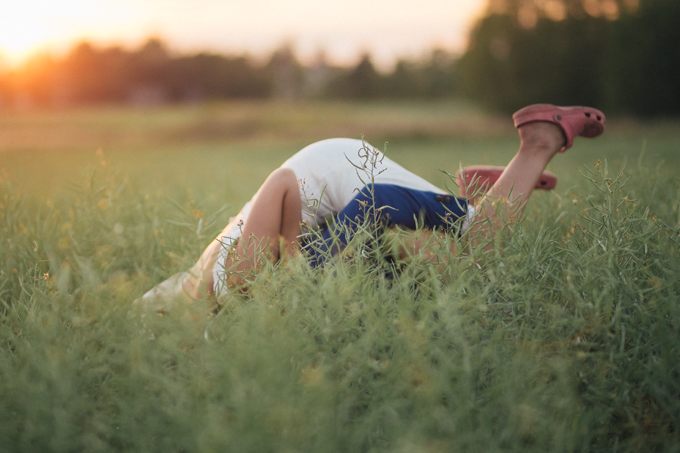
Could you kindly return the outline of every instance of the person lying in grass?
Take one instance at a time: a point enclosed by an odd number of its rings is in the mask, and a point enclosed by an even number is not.
[[[246,289],[248,278],[258,271],[265,259],[277,262],[292,254],[303,252],[313,266],[323,265],[329,254],[340,251],[355,227],[368,215],[384,226],[401,228],[465,232],[470,241],[478,243],[489,239],[510,220],[518,217],[553,157],[571,147],[575,136],[596,137],[604,131],[605,115],[591,107],[559,107],[548,104],[535,104],[519,110],[513,116],[521,141],[518,152],[499,175],[487,174],[493,184],[483,196],[470,200],[453,196],[405,169],[362,141],[340,138],[324,140],[305,147],[272,172],[252,199],[206,249],[198,261],[189,271],[177,274],[146,293],[142,302],[162,301],[180,297],[195,299],[214,297],[219,300],[231,291]],[[323,239],[316,244],[304,243],[304,231],[323,230]],[[417,252],[426,241],[416,239],[402,251]]]

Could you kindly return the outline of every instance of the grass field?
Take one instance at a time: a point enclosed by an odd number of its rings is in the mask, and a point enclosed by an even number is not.
[[[452,260],[442,274],[417,258],[387,279],[384,263],[358,255],[324,271],[312,271],[302,259],[261,273],[248,297],[235,295],[216,317],[203,303],[178,307],[162,316],[131,312],[131,302],[161,280],[190,266],[206,245],[278,164],[306,144],[332,136],[364,137],[406,167],[442,187],[456,188],[441,169],[453,173],[463,164],[506,164],[519,145],[510,120],[491,116],[465,103],[229,103],[153,110],[111,108],[0,114],[0,355],[0,452],[7,451],[632,451],[680,451],[680,277],[680,124],[671,120],[646,123],[610,117],[606,134],[596,140],[581,140],[548,168],[559,176],[557,190],[536,194],[506,247],[480,258],[478,249]]]

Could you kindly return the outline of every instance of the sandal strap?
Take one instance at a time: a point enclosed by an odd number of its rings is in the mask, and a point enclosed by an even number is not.
[[[550,104],[535,104],[526,107],[516,112],[513,116],[515,127],[519,128],[523,125],[531,122],[540,121],[550,122],[559,125],[563,131],[566,139],[564,145],[559,152],[563,152],[570,148],[573,144],[574,137],[578,135],[590,138],[600,135],[604,130],[606,119],[604,114],[600,111],[591,107],[571,106],[573,107],[561,107]]]

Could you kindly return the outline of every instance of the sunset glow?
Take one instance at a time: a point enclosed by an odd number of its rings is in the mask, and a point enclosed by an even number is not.
[[[0,49],[12,62],[16,62],[26,57],[31,53],[37,50],[49,40],[50,36],[49,24],[43,18],[34,16],[30,8],[36,6],[29,3],[14,2],[12,3],[3,5],[0,17]]]
[[[108,39],[115,40],[119,35],[122,40],[126,39],[124,21],[125,15],[133,12],[132,5],[108,0],[61,0],[57,2],[47,2],[40,0],[23,0],[19,2],[5,2],[0,9],[0,54],[12,64],[17,64],[34,53],[41,51],[60,51],[80,40],[86,39],[93,40]]]
[[[86,40],[103,45],[120,44],[130,46],[138,45],[149,36],[161,37],[177,50],[187,51],[206,50],[264,55],[284,42],[292,43],[302,58],[311,58],[323,49],[331,60],[342,63],[352,61],[362,52],[370,51],[379,63],[391,61],[398,57],[419,55],[435,46],[458,51],[463,49],[471,21],[484,5],[485,0],[429,0],[425,5],[410,1],[380,0],[365,1],[349,0],[341,3],[309,0],[288,0],[284,2],[269,0],[234,1],[200,0],[189,2],[182,0],[62,0],[55,2],[40,0],[4,1],[0,11],[0,57],[14,65],[37,51],[62,52],[80,40]]]

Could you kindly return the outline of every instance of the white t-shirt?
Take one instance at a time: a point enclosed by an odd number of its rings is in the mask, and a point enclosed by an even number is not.
[[[341,138],[333,138],[314,143],[302,149],[282,164],[281,167],[293,170],[299,182],[302,210],[302,218],[310,228],[317,228],[325,224],[326,220],[342,211],[357,194],[357,190],[369,183],[390,184],[417,190],[446,194],[446,192],[404,168],[367,143],[355,139]],[[253,197],[230,222],[222,234],[223,242],[228,245],[241,236],[241,223],[246,221],[251,205],[257,196],[257,192]]]
[[[327,219],[336,215],[345,208],[356,195],[358,190],[371,183],[382,184],[390,184],[417,190],[446,194],[446,192],[404,168],[367,143],[355,139],[335,138],[316,142],[302,149],[280,166],[293,170],[300,184],[300,191],[303,221],[311,228],[318,228],[326,223]],[[216,296],[227,290],[218,282],[224,282],[226,277],[224,267],[227,255],[240,235],[257,192],[222,232],[220,239],[223,244],[213,270]]]
[[[283,163],[281,167],[293,169],[300,183],[302,203],[302,218],[313,227],[323,224],[329,216],[334,216],[344,209],[357,194],[357,190],[370,183],[389,184],[418,190],[446,194],[442,190],[420,177],[410,172],[367,143],[354,139],[336,138],[317,142],[304,148]]]

